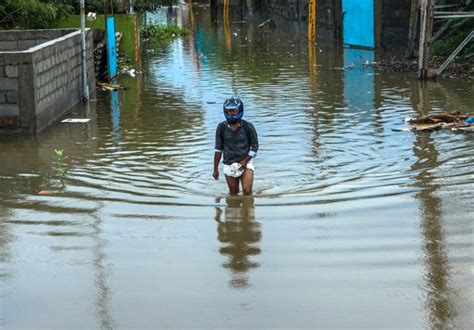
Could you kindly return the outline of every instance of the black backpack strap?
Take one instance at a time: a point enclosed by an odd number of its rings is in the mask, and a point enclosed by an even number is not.
[[[220,123],[220,128],[219,126],[220,133],[219,133],[223,142],[224,138],[224,134],[226,125],[226,121],[225,121]]]
[[[240,121],[242,122],[242,127],[243,127],[247,137],[248,141],[249,144],[251,140],[250,131],[248,124],[245,120]]]

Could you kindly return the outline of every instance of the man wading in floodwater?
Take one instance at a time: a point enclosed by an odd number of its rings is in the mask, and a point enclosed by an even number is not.
[[[219,178],[219,173],[218,166],[223,152],[224,173],[231,194],[239,194],[239,183],[242,183],[243,195],[251,195],[254,175],[254,167],[253,160],[258,150],[258,139],[256,130],[252,124],[242,119],[244,110],[243,102],[237,97],[233,97],[224,101],[223,110],[226,121],[221,122],[217,127],[216,132],[215,144],[214,167],[213,176],[217,181]]]

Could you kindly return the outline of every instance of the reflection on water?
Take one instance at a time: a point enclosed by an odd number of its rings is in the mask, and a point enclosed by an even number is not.
[[[0,136],[0,326],[6,328],[69,328],[79,323],[86,328],[134,328],[156,326],[165,328],[262,327],[385,328],[472,328],[473,289],[472,198],[474,191],[474,135],[440,131],[429,133],[395,132],[391,129],[403,127],[405,117],[443,111],[472,111],[473,84],[460,80],[421,83],[403,74],[380,72],[370,65],[377,53],[343,48],[321,37],[313,46],[302,33],[257,27],[261,21],[241,23],[231,10],[227,21],[219,10],[213,23],[208,8],[162,11],[156,19],[194,29],[190,38],[175,40],[164,48],[144,52],[142,75],[122,78],[123,90],[98,94],[89,109],[78,107],[71,116],[91,116],[90,124],[58,124],[33,137]],[[253,198],[227,197],[226,181],[211,179],[215,127],[223,118],[221,102],[231,94],[240,95],[246,104],[245,117],[257,127],[261,144],[256,166]],[[54,149],[63,149],[68,172],[62,176],[55,166]],[[37,194],[44,189],[51,194]]]
[[[419,172],[415,179],[415,185],[421,189],[415,196],[420,201],[421,224],[424,246],[424,261],[427,268],[425,276],[427,293],[427,308],[429,324],[430,328],[443,329],[452,326],[452,321],[455,316],[450,300],[454,294],[450,282],[450,274],[447,256],[445,250],[445,242],[442,227],[442,217],[441,213],[442,204],[441,199],[436,196],[436,192],[439,187],[433,182],[434,178],[427,170],[436,166],[437,160],[437,152],[432,143],[431,137],[429,133],[418,135],[414,147],[414,154],[418,156],[420,161],[411,166],[413,170]]]
[[[94,214],[94,219],[91,225],[93,230],[92,235],[94,242],[92,249],[94,261],[93,262],[95,274],[96,298],[96,310],[100,324],[100,329],[114,329],[114,323],[112,318],[110,302],[112,293],[108,283],[109,271],[106,263],[107,257],[105,250],[106,242],[102,235],[103,218],[102,220],[99,214]]]
[[[446,253],[446,243],[442,226],[443,219],[442,212],[442,200],[437,196],[437,192],[440,188],[433,173],[441,164],[439,160],[439,154],[432,136],[430,132],[417,135],[413,145],[413,152],[419,160],[410,167],[412,171],[417,173],[414,179],[414,185],[421,190],[414,195],[419,202],[421,221],[420,225],[423,243],[423,257],[426,269],[424,277],[425,281],[426,295],[427,326],[433,329],[444,329],[454,327],[453,320],[457,316],[451,300],[455,299],[456,293],[450,282],[451,272],[448,257]],[[418,91],[417,95],[419,99],[418,106],[421,113],[427,114],[431,112],[431,104],[429,100],[429,93],[418,85]]]
[[[220,253],[228,258],[228,261],[223,264],[223,268],[228,268],[232,273],[230,282],[230,286],[236,288],[245,288],[249,286],[249,271],[259,266],[252,256],[260,255],[261,251],[259,245],[262,236],[259,223],[255,219],[255,213],[254,198],[245,196],[230,196],[225,199],[227,204],[223,212],[221,208],[216,208],[216,214],[215,219],[218,223],[218,239],[223,245],[220,249]]]
[[[121,141],[120,122],[120,109],[119,92],[117,91],[111,91],[110,94],[110,103],[112,119],[112,124],[113,130],[112,134],[114,143],[118,146],[119,146]]]

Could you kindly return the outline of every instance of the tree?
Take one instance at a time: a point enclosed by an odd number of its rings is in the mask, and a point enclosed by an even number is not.
[[[72,13],[73,8],[69,5],[56,1],[32,0],[4,0],[0,5],[0,29],[8,29],[12,28],[21,29],[35,29],[52,28],[57,27],[58,22]]]
[[[148,11],[150,12],[157,11],[160,7],[165,6],[171,6],[175,4],[177,4],[177,0],[134,0],[134,7],[135,7],[137,11],[145,12]]]

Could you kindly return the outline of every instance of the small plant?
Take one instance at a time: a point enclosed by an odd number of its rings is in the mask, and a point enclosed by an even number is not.
[[[56,171],[61,181],[63,180],[65,175],[66,175],[68,170],[67,166],[64,162],[65,157],[63,149],[54,149],[54,155],[56,162]]]
[[[52,195],[56,194],[61,191],[65,187],[64,180],[68,172],[68,168],[64,161],[66,157],[63,149],[56,148],[53,152],[53,157],[55,160],[52,170],[48,171],[44,177],[41,185],[41,189],[37,193],[40,195]]]
[[[54,150],[55,156],[55,157],[58,162],[62,160],[64,156],[64,150],[62,149],[56,149]]]

